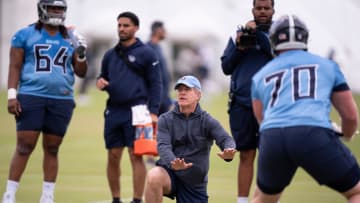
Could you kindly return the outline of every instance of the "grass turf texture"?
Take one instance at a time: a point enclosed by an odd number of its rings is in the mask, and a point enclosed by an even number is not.
[[[59,155],[60,165],[55,194],[55,200],[59,203],[83,203],[110,202],[111,197],[106,178],[106,152],[103,139],[103,111],[107,95],[94,89],[90,91],[91,104],[87,106],[77,106],[75,111],[66,136],[60,149]],[[219,150],[215,145],[212,149],[208,190],[210,203],[236,202],[237,191],[236,186],[238,158],[238,153],[233,161],[229,163],[222,161],[216,154]],[[340,195],[325,187],[321,187],[303,171],[299,168],[291,184],[285,191],[280,202],[302,203],[306,202],[329,203],[342,203],[346,200]],[[16,140],[15,129],[15,122],[12,116],[7,113],[7,104],[6,95],[3,90],[0,94],[0,194],[4,193],[8,173],[10,160],[14,149]],[[41,136],[38,144],[29,161],[21,181],[17,194],[17,203],[23,203],[38,202],[42,188],[42,161]],[[203,107],[222,123],[229,133],[227,109],[227,100],[225,93],[217,96],[203,96],[201,103]],[[122,162],[122,185],[121,192],[124,202],[130,202],[132,197],[132,184],[130,164],[126,150]],[[360,151],[360,137],[347,144],[359,161]],[[332,113],[333,120],[338,121],[337,115]],[[360,103],[360,97],[356,96],[358,107]],[[164,203],[175,202],[165,198]],[[253,193],[255,184],[254,180],[251,193]]]

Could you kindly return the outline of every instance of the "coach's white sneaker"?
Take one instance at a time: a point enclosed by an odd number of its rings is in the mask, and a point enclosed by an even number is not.
[[[54,199],[53,195],[49,194],[44,194],[44,192],[41,196],[40,201],[40,203],[54,203]]]
[[[15,195],[10,193],[4,193],[2,201],[2,203],[13,203],[17,202],[15,200]]]

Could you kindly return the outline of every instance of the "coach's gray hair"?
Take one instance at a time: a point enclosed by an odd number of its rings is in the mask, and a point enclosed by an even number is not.
[[[201,97],[202,94],[200,90],[194,87],[195,88],[191,88],[194,89],[195,93],[199,96],[198,103],[200,101]]]

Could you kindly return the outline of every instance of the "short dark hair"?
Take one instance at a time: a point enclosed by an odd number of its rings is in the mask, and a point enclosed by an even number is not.
[[[125,11],[127,12],[120,13],[117,18],[118,21],[120,19],[118,18],[126,17],[124,18],[129,18],[132,22],[134,25],[139,26],[139,18],[133,13],[129,11]]]
[[[162,21],[154,21],[151,26],[151,31],[153,32],[157,29],[163,27],[163,25],[164,25]]]
[[[274,9],[274,0],[271,0],[271,4]],[[257,0],[253,0],[253,5],[254,7]]]

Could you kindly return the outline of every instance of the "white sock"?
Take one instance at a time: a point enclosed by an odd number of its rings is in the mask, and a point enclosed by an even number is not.
[[[55,187],[55,182],[48,182],[44,181],[43,184],[43,189],[42,193],[45,194],[53,196]]]
[[[10,180],[7,180],[6,191],[6,193],[9,193],[15,195],[16,192],[18,188],[19,184],[19,182]]]
[[[237,202],[238,203],[248,203],[248,197],[238,197]]]

